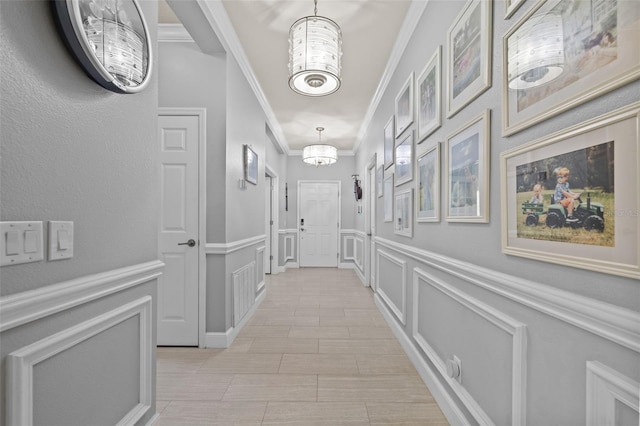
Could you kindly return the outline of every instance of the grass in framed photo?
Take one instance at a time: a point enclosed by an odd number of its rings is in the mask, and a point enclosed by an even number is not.
[[[454,222],[476,222],[487,223],[489,219],[489,187],[490,157],[489,152],[490,148],[489,131],[490,111],[486,110],[455,133],[449,136],[446,141],[446,167],[447,189],[446,210],[447,221]]]
[[[492,26],[492,0],[468,0],[463,9],[454,22],[448,32],[447,81],[447,117],[451,117],[463,108],[491,86]]]
[[[640,38],[640,1],[541,0],[503,37],[503,104],[502,133],[506,136],[517,132],[639,78],[640,74],[640,50],[637,45]]]
[[[395,139],[394,116],[391,116],[384,128],[384,168],[387,169],[393,164],[394,160],[393,156],[394,154]]]
[[[244,171],[244,179],[248,182],[253,184],[257,184],[258,170],[258,158],[257,154],[248,144],[243,145]]]
[[[393,222],[393,197],[394,181],[394,177],[393,173],[391,173],[384,178],[384,196],[383,200],[384,204],[384,222]]]
[[[416,222],[439,222],[440,218],[439,212],[440,210],[439,196],[440,180],[440,144],[438,143],[432,147],[418,157],[416,162],[417,168]]]
[[[640,275],[639,227],[640,221],[639,169],[640,165],[639,139],[640,102],[501,154],[502,208],[502,249],[504,253],[639,279]]]
[[[377,168],[376,174],[377,186],[377,197],[382,197],[384,188],[383,187],[383,181],[384,169],[383,165],[382,165]]]
[[[504,19],[509,19],[516,11],[526,0],[505,0],[505,15]]]
[[[412,72],[396,97],[395,102],[395,136],[396,138],[400,137],[405,130],[413,123],[414,119],[414,73]]]
[[[412,189],[406,189],[395,194],[395,222],[394,230],[395,234],[409,237],[413,237],[412,230]]]
[[[395,148],[395,185],[397,186],[412,180],[413,176],[413,132],[409,132],[398,144]]]
[[[441,126],[441,46],[438,47],[417,79],[417,101],[418,109],[417,120],[418,136],[417,141],[419,142],[428,136]]]

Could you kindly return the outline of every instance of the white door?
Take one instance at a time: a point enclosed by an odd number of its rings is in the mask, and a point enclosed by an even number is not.
[[[338,267],[338,238],[339,216],[339,182],[299,182],[298,189],[299,209],[298,220],[300,257],[299,262],[300,267]]]
[[[375,244],[374,240],[376,231],[375,223],[376,225],[376,211],[377,189],[376,172],[375,161],[374,166],[368,169],[369,185],[369,194],[367,202],[369,227],[367,231],[369,243],[369,261],[367,262],[369,266],[369,286],[375,291],[375,274],[376,270],[375,257]]]
[[[192,346],[198,345],[198,293],[199,197],[198,177],[199,139],[199,116],[180,116],[158,115],[159,128],[158,132],[161,168],[160,175],[161,199],[159,242],[159,258],[166,264],[163,275],[159,278],[158,297],[158,332],[157,345]]]
[[[272,179],[269,175],[265,175],[265,208],[266,212],[265,217],[265,233],[266,237],[265,241],[264,260],[264,270],[265,274],[271,274],[271,239],[273,222],[272,215]]]

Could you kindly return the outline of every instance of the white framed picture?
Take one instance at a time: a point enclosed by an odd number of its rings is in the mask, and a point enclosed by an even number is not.
[[[412,201],[412,189],[405,189],[407,190],[400,191],[395,194],[395,207],[394,230],[395,234],[408,237],[412,237],[413,224],[412,221],[413,214]]]

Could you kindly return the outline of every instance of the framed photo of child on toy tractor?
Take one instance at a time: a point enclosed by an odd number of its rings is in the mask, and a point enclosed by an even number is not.
[[[640,153],[639,141],[640,103],[636,103],[579,125],[502,153],[501,157],[502,209],[502,251],[507,254],[640,279],[640,204],[639,185]]]

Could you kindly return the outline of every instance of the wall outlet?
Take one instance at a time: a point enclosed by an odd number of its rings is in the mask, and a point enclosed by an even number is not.
[[[462,372],[461,361],[458,357],[454,355],[453,358],[447,359],[446,364],[447,372],[448,376],[456,380],[460,383],[462,382]]]

